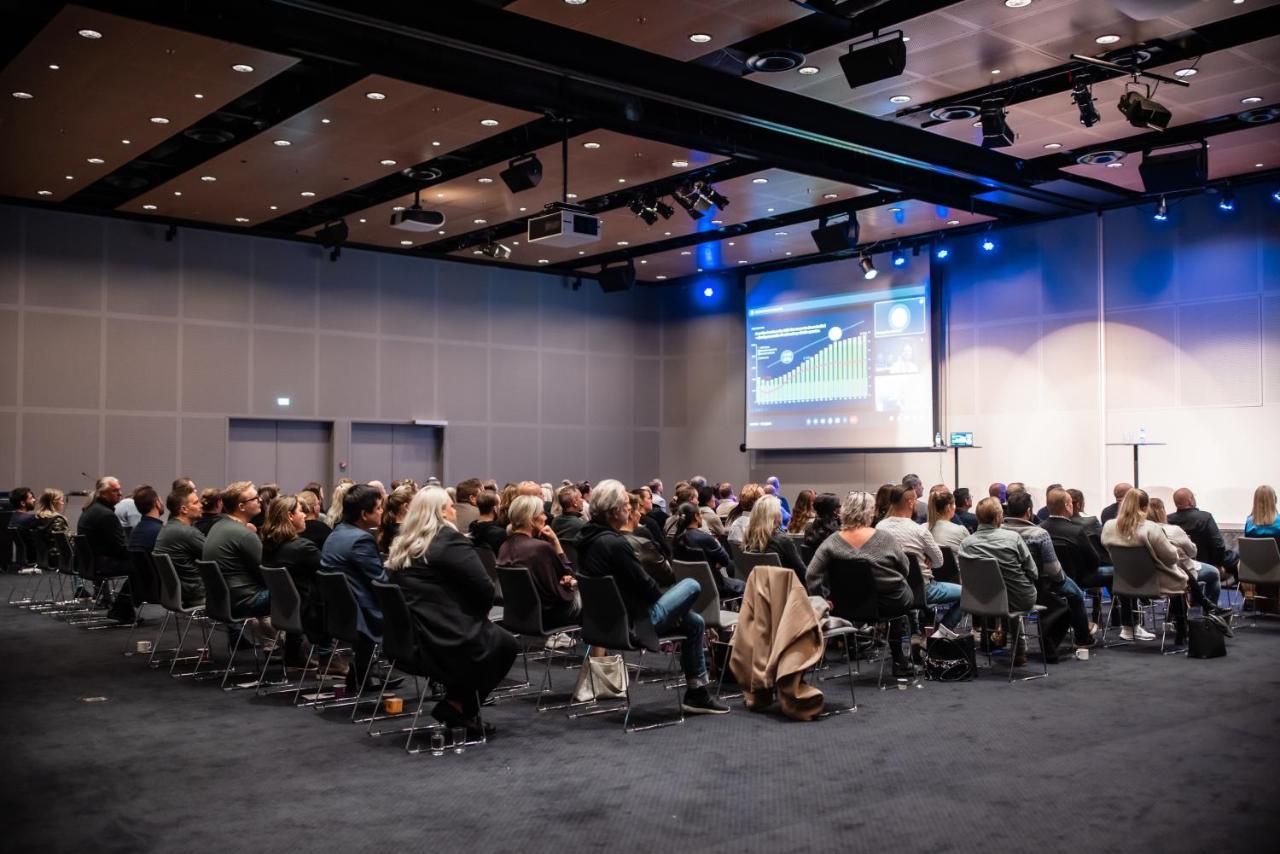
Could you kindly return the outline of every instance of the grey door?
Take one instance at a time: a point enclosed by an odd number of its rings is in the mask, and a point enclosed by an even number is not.
[[[228,442],[228,481],[251,480],[256,483],[275,482],[287,493],[298,490],[309,481],[329,482],[332,462],[332,423],[316,421],[281,421],[261,419],[230,419]]]
[[[348,474],[359,483],[377,479],[389,488],[391,481],[410,478],[421,484],[430,476],[441,477],[441,428],[406,424],[385,424],[356,422],[352,424],[351,457]]]

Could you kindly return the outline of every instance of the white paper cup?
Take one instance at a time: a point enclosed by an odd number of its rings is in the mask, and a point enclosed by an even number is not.
[[[1085,661],[1089,660],[1089,649],[1085,648],[1075,649],[1074,655],[1076,659],[1081,661]]]

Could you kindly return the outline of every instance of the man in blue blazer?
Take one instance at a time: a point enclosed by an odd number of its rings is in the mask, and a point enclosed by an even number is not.
[[[383,509],[383,497],[378,489],[366,485],[355,485],[344,496],[342,520],[325,541],[321,554],[321,570],[345,573],[357,603],[357,639],[354,645],[354,657],[347,675],[348,687],[358,691],[366,668],[372,664],[374,645],[381,641],[382,614],[373,595],[371,581],[388,582],[372,532],[380,525]],[[371,677],[366,686],[378,691],[382,682]],[[387,682],[387,688],[393,688],[403,680],[397,678]]]

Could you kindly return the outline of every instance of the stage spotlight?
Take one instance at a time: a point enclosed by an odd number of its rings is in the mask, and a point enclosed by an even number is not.
[[[985,252],[990,252],[995,251],[996,245],[992,237],[988,235],[983,238],[981,245],[982,250]]]
[[[603,293],[615,293],[629,290],[635,284],[636,272],[633,262],[629,261],[625,264],[613,267],[602,267],[597,279]]]
[[[935,257],[939,260],[946,260],[949,256],[949,250],[944,244],[938,246],[935,253]]]
[[[511,249],[504,244],[490,241],[480,249],[481,254],[495,260],[506,260],[510,258],[511,254]]]
[[[1165,131],[1172,118],[1170,111],[1157,102],[1151,99],[1149,94],[1145,96],[1134,90],[1128,90],[1121,97],[1117,107],[1133,127]]]
[[[730,200],[718,192],[708,183],[704,181],[699,181],[695,186],[695,190],[705,199],[717,208],[723,211],[729,206]]]
[[[894,252],[892,262],[894,267],[903,267],[907,262],[907,258],[904,252],[898,250]]]
[[[861,256],[859,263],[863,270],[864,279],[869,280],[876,278],[878,272],[870,255],[865,254]]]
[[[1012,145],[1016,136],[1007,123],[1007,113],[1004,108],[1004,101],[1000,99],[989,99],[982,102],[981,123],[983,136],[982,147],[989,149],[1005,147]]]
[[[653,225],[657,220],[657,214],[655,210],[644,202],[639,199],[635,199],[630,202],[628,207],[635,215],[639,217],[648,225]]]
[[[1072,99],[1079,111],[1079,120],[1082,125],[1089,128],[1101,121],[1101,117],[1094,103],[1094,99],[1086,81],[1080,80],[1073,85]]]
[[[1273,191],[1272,196],[1273,201],[1280,203],[1280,189],[1276,189],[1278,190]]]
[[[713,297],[715,293],[714,288],[709,286],[704,288],[702,292],[704,297],[709,298]]]
[[[526,156],[513,159],[509,161],[508,168],[499,173],[500,177],[512,193],[518,193],[538,186],[542,178],[543,168],[536,155],[532,154]]]
[[[1153,219],[1158,222],[1164,222],[1168,220],[1168,208],[1166,198],[1161,196],[1154,214]]]
[[[669,219],[673,216],[674,210],[671,206],[659,199],[653,203],[653,210],[663,218],[664,220]]]
[[[696,192],[693,188],[686,187],[672,193],[672,197],[681,208],[694,220],[701,219],[706,211],[713,207],[712,202]]]
[[[1224,186],[1221,191],[1220,199],[1218,203],[1219,209],[1225,211],[1234,211],[1235,207],[1235,199],[1233,189],[1229,186]]]

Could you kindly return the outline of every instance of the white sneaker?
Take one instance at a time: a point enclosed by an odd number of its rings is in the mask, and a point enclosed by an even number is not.
[[[546,640],[545,648],[549,650],[565,650],[572,649],[576,644],[574,638],[567,633],[558,633]]]
[[[1141,626],[1131,627],[1125,627],[1120,630],[1120,636],[1122,640],[1129,641],[1135,640],[1135,634],[1137,640],[1154,640],[1156,636]]]

